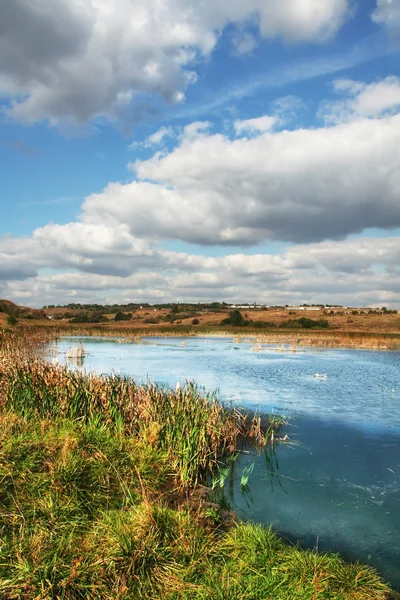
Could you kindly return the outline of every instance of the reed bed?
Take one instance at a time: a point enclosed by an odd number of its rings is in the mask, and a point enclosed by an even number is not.
[[[255,414],[251,417],[238,410],[224,408],[214,394],[207,394],[190,382],[174,390],[157,386],[151,383],[137,385],[131,378],[114,375],[99,376],[92,373],[85,374],[32,357],[27,347],[22,348],[19,355],[16,341],[11,339],[11,345],[0,348],[0,381],[1,389],[0,408],[28,418],[54,419],[59,418],[78,420],[88,423],[94,420],[107,426],[123,430],[125,434],[144,440],[169,454],[172,467],[178,473],[182,484],[195,484],[215,469],[219,461],[236,450],[240,438],[248,438],[260,447],[266,445],[270,437],[271,421],[266,428],[268,436],[262,431],[260,419]]]
[[[285,333],[277,332],[272,332],[255,335],[255,339],[257,343],[287,345],[293,348],[309,347],[338,348],[371,349],[376,350],[391,350],[400,349],[400,335],[396,334],[380,334],[352,332],[317,332],[309,333],[289,332]]]
[[[306,330],[282,331],[271,330],[261,332],[250,327],[242,328],[233,327],[221,329],[217,327],[195,327],[185,326],[137,328],[127,327],[123,328],[97,327],[86,328],[82,327],[72,328],[68,326],[59,329],[53,328],[57,335],[68,336],[89,336],[115,337],[130,342],[139,342],[144,337],[185,337],[208,336],[213,337],[232,336],[255,341],[255,343],[282,344],[287,344],[293,347],[347,348],[381,350],[400,350],[400,333],[355,332],[331,331],[311,331]]]

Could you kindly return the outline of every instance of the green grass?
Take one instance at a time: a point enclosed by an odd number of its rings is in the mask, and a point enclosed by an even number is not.
[[[181,495],[178,503],[174,475],[168,455],[116,428],[112,429],[96,420],[87,422],[63,418],[52,421],[38,418],[33,419],[9,412],[0,416],[0,507],[0,597],[9,599],[122,600],[135,599],[190,600],[194,599],[355,600],[383,600],[389,591],[372,568],[344,563],[338,556],[300,550],[280,540],[270,529],[254,524],[237,524],[226,533],[212,527],[199,518],[210,510],[207,505],[194,511]]]
[[[0,402],[3,408],[30,419],[44,418],[48,419],[63,418],[88,422],[95,420],[111,429],[120,429],[168,453],[171,462],[183,485],[196,484],[217,466],[219,460],[234,451],[239,437],[249,436],[258,443],[267,444],[256,416],[252,418],[236,410],[225,409],[214,395],[202,393],[192,382],[175,390],[160,387],[150,384],[137,386],[132,379],[118,376],[98,376],[91,374],[86,375],[40,362],[28,362],[11,360],[4,365],[3,385],[4,395]],[[271,420],[270,428],[276,427]]]

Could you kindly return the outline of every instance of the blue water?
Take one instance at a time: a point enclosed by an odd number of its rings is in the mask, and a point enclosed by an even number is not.
[[[391,584],[400,589],[400,352],[303,349],[296,351],[264,345],[255,353],[252,341],[238,343],[229,338],[150,338],[140,343],[120,343],[107,339],[83,338],[87,353],[83,368],[101,373],[119,372],[133,377],[138,381],[149,380],[171,386],[193,380],[210,391],[218,390],[223,401],[247,408],[286,416],[289,421],[283,432],[289,435],[290,443],[277,445],[272,464],[253,451],[240,456],[234,475],[234,485],[228,498],[241,517],[269,524],[278,532],[304,546],[337,551],[347,558],[373,564]],[[243,494],[240,482],[243,469],[255,463],[247,493]],[[76,343],[76,339],[65,338],[57,347],[62,361],[66,349]]]

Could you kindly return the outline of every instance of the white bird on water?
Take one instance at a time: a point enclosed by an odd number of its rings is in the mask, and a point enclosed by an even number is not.
[[[322,380],[326,380],[328,378],[327,374],[321,374],[317,373],[313,376],[316,378]]]

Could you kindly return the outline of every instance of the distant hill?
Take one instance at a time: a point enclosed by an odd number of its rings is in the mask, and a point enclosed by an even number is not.
[[[43,310],[29,308],[29,307],[20,306],[8,300],[0,299],[0,314],[2,313],[5,315],[10,315],[14,316],[18,318],[31,319],[44,319],[46,318],[45,314]]]

